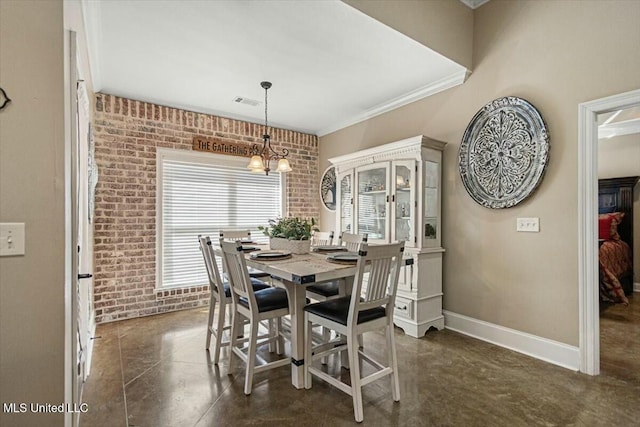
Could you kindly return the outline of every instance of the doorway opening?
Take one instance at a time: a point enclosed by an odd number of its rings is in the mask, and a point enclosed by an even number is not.
[[[580,371],[592,375],[598,375],[600,371],[599,288],[598,253],[598,208],[597,204],[598,194],[598,137],[597,118],[599,114],[640,106],[640,89],[588,102],[579,104],[578,135],[578,206],[579,228],[578,232],[579,256],[579,329]]]

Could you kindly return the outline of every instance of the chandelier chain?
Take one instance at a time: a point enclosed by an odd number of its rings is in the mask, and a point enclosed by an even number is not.
[[[269,88],[265,87],[265,134],[268,134],[268,117],[267,110],[268,112],[267,99],[267,93],[268,89]]]
[[[288,161],[289,150],[285,148],[281,148],[281,152],[277,152],[271,145],[271,139],[268,132],[269,128],[268,119],[268,89],[272,86],[271,82],[264,81],[260,84],[265,90],[265,102],[264,106],[265,114],[265,126],[262,144],[262,149],[257,143],[252,145],[250,152],[252,155],[248,168],[255,172],[260,172],[264,171],[267,176],[269,174],[271,161],[278,161],[277,172],[288,172],[292,170]]]

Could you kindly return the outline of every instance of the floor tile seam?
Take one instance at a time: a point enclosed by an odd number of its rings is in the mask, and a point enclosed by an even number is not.
[[[123,375],[123,385],[124,387],[128,386],[154,368],[160,364],[163,360],[164,359],[160,359],[152,365],[150,366],[141,373],[124,384],[124,372]]]
[[[128,417],[128,411],[126,394],[126,390],[124,380],[124,370],[122,354],[122,350],[120,336],[120,328],[118,325],[117,329],[118,339],[118,344],[119,356],[121,376],[122,386],[123,402],[124,404],[125,426],[129,426]]]
[[[180,350],[179,348],[170,352],[165,356],[161,356],[159,360],[150,366],[141,373],[124,384],[124,377],[123,379],[123,383],[125,387],[129,385],[136,380],[158,365],[162,362],[166,361],[171,362],[184,363],[199,364],[203,364],[207,365],[208,363],[187,362],[181,361],[176,361],[169,359],[172,355]],[[122,364],[122,355],[121,357],[121,366]],[[123,378],[124,376],[124,370],[123,372]]]
[[[157,366],[161,363],[165,361],[173,362],[177,362],[179,361],[174,361],[170,359],[171,355],[181,350],[179,349],[175,349],[165,356],[161,356],[160,359],[136,376],[125,383],[124,380],[124,368],[122,371],[122,377],[123,375],[122,381],[125,387],[129,385],[136,380]],[[122,365],[122,353],[120,356],[120,362]],[[190,363],[188,362],[178,362],[181,363]]]
[[[195,422],[194,427],[196,427],[205,416],[212,410],[214,406],[218,403],[225,393],[227,393],[230,388],[233,384],[235,380],[234,376],[229,383],[230,384],[226,387],[224,389],[212,403],[203,413],[197,421]]]
[[[186,331],[182,331],[180,329],[180,325],[174,325],[170,325],[177,331],[181,331],[178,333],[180,337],[184,336],[188,336],[196,334],[202,333],[201,329],[197,328],[193,328]],[[132,335],[135,336],[140,333],[145,332],[149,333],[149,331],[142,331],[131,328],[125,332],[121,332],[118,329],[118,338],[126,338]],[[158,328],[153,328],[156,329]]]
[[[174,340],[180,341],[192,339],[197,336],[197,335],[202,334],[202,330],[198,329],[187,332],[181,333],[172,338]],[[134,337],[135,340],[135,338],[139,332],[131,332],[133,333],[129,334],[128,333],[118,337],[119,339],[126,338]],[[157,337],[161,337],[162,333]]]
[[[195,362],[189,361],[177,360],[166,359],[161,361],[172,363],[176,363],[193,365],[197,365],[214,366],[212,361],[211,363],[207,362]]]

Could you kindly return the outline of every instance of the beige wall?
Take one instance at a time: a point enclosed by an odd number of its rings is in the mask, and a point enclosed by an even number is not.
[[[598,179],[634,176],[640,176],[640,133],[615,137],[608,139],[600,139],[598,145]],[[634,281],[640,284],[640,182],[634,188],[633,196],[634,206]]]
[[[330,157],[420,134],[448,142],[444,155],[443,186],[444,307],[453,312],[572,345],[578,346],[578,304],[577,107],[579,103],[640,88],[640,66],[640,2],[618,1],[596,2],[545,2],[492,0],[474,12],[474,70],[465,84],[321,138],[320,143],[320,170],[324,170]],[[546,121],[551,137],[551,154],[545,177],[536,193],[518,206],[504,210],[491,210],[478,205],[466,194],[457,169],[457,152],[463,132],[474,114],[487,102],[507,94],[525,98],[537,107]],[[516,233],[516,217],[540,217],[541,233]],[[334,215],[322,210],[321,226],[325,228],[334,226]]]
[[[473,25],[473,11],[459,1],[451,0],[378,1],[362,0],[342,0],[346,3],[368,15],[454,61],[468,69],[472,69]]]
[[[24,222],[26,226],[26,256],[0,258],[0,403],[17,402],[35,402],[59,404],[64,401],[64,203],[64,170],[63,1],[11,1],[1,0],[0,5],[0,83],[13,101],[0,115],[0,222]],[[0,412],[0,425],[40,426],[47,425],[62,425],[62,414],[7,414]]]

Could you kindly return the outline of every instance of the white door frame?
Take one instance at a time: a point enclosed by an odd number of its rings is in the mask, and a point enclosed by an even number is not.
[[[640,105],[640,89],[580,104],[578,108],[578,229],[579,281],[579,329],[580,371],[592,375],[598,375],[600,371],[599,308],[599,299],[597,221],[598,209],[597,205],[598,185],[597,166],[598,140],[597,115]]]
[[[65,403],[68,408],[76,409],[80,403],[80,385],[77,372],[78,368],[78,291],[78,188],[77,184],[78,162],[77,96],[77,50],[76,31],[64,30],[65,107],[65,224],[65,368],[64,372],[65,382]],[[79,425],[79,414],[73,410],[64,412],[64,427],[75,427]]]

